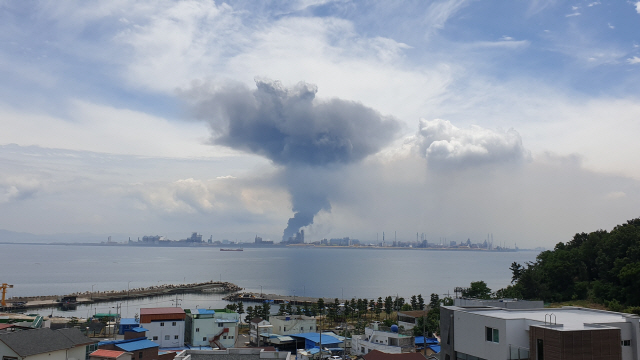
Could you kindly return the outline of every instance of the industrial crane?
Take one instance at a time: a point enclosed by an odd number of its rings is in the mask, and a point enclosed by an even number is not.
[[[2,290],[2,296],[1,303],[2,307],[6,307],[6,300],[5,302],[6,290],[8,288],[13,288],[13,285],[10,285],[6,283],[3,283],[0,287]]]

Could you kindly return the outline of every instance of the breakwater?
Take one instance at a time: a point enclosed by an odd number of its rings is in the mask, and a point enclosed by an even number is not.
[[[7,300],[7,307],[1,309],[6,311],[35,308],[46,308],[58,306],[62,306],[71,307],[76,305],[125,300],[176,294],[199,293],[208,293],[206,292],[225,294],[238,292],[244,289],[230,282],[210,281],[208,282],[181,284],[166,284],[141,288],[134,288],[123,290],[96,291],[76,292],[64,295],[31,296],[29,297],[12,297]]]

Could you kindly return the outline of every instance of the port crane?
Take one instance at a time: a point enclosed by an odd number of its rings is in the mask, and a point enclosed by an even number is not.
[[[6,283],[3,283],[0,287],[2,290],[2,294],[1,305],[2,307],[6,307],[6,300],[5,302],[6,292],[7,288],[13,288],[13,285],[10,285]]]

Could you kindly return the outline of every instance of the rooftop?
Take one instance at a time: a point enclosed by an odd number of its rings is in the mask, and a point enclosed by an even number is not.
[[[488,307],[476,308],[447,307],[481,316],[485,316],[507,320],[516,319],[524,319],[539,323],[534,325],[545,326],[545,322],[548,327],[550,322],[553,328],[559,330],[575,330],[592,329],[613,323],[625,322],[632,319],[637,323],[639,318],[635,315],[607,311],[575,307],[531,309],[516,309],[492,308]]]
[[[90,356],[108,358],[112,358],[114,359],[124,354],[126,354],[126,352],[122,351],[99,349],[90,354]]]
[[[164,307],[160,308],[141,308],[140,311],[140,315],[154,315],[175,314],[185,314],[184,310],[182,308],[176,307]]]
[[[0,334],[0,341],[5,344],[21,357],[25,357],[38,354],[68,349],[78,346],[97,342],[83,335],[78,329],[74,328],[55,330],[48,328],[19,331],[10,333]]]

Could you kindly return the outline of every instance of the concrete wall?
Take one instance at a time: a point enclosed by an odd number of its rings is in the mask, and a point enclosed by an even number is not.
[[[454,338],[458,340],[454,346],[454,351],[473,355],[481,358],[490,360],[494,359],[498,360],[508,359],[509,355],[509,345],[507,337],[507,322],[503,319],[495,318],[459,311],[454,312]],[[499,342],[486,341],[486,327],[490,327],[499,330]],[[525,332],[524,328],[518,331]],[[510,330],[514,331],[515,327]]]
[[[316,320],[312,318],[313,319],[304,319],[298,318],[294,314],[290,320],[287,320],[274,317],[270,317],[270,322],[273,326],[273,333],[280,335],[287,335],[303,333],[316,331]]]
[[[167,321],[156,321],[149,323],[141,323],[141,326],[149,330],[147,333],[147,338],[159,344],[160,348],[167,347],[179,347],[184,346],[184,340],[185,322],[177,320],[171,320]],[[165,339],[166,336],[170,336],[168,340]],[[157,336],[157,340],[153,339]],[[173,323],[177,324],[174,327]]]

